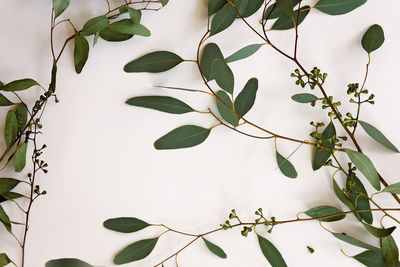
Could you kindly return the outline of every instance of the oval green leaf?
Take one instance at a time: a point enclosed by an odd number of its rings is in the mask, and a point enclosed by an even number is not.
[[[263,254],[270,264],[274,267],[287,267],[287,265],[278,249],[268,240],[264,238],[257,234],[258,238],[259,245]]]
[[[147,239],[138,241],[132,244],[125,248],[120,252],[116,255],[113,261],[115,265],[120,265],[140,260],[146,258],[153,250],[157,243],[158,239],[159,238],[156,238],[152,239]]]
[[[20,181],[15,179],[9,178],[0,178],[0,195],[2,195],[8,192],[17,186],[20,182]]]
[[[165,135],[159,139],[154,143],[154,147],[159,150],[174,149],[187,148],[196,146],[204,142],[210,134],[211,130],[197,126],[193,125],[186,125],[175,129]]]
[[[235,8],[230,3],[226,3],[216,14],[213,18],[211,23],[210,32],[210,36],[212,36],[223,31],[233,24],[237,16],[237,12]]]
[[[111,42],[119,42],[128,40],[132,38],[134,36],[131,34],[124,34],[113,31],[109,27],[104,28],[99,34],[100,37],[105,40]]]
[[[23,79],[14,81],[7,84],[1,88],[1,90],[6,91],[20,91],[25,90],[33,86],[39,85],[35,80],[31,79],[27,78],[29,79]]]
[[[383,44],[385,39],[384,35],[384,31],[380,25],[375,24],[370,27],[364,35],[361,42],[364,49],[367,53],[370,53],[378,49]]]
[[[88,36],[96,33],[99,32],[105,28],[109,25],[109,21],[107,16],[102,15],[91,19],[86,22],[83,27],[81,33],[84,36]]]
[[[62,259],[56,259],[49,261],[45,264],[45,267],[93,267],[93,265],[91,265],[85,262],[78,259],[68,258],[64,258]]]
[[[56,18],[64,12],[68,7],[70,3],[70,0],[52,0],[53,4],[54,14],[55,12],[55,18]]]
[[[312,94],[306,93],[302,93],[300,94],[296,94],[291,97],[292,100],[299,103],[310,103],[314,102],[318,100],[318,97]]]
[[[235,110],[239,115],[244,116],[249,111],[250,111],[253,106],[255,102],[257,92],[258,88],[258,82],[257,78],[251,78],[246,84],[242,91],[238,95],[235,100]]]
[[[27,123],[28,113],[28,111],[25,105],[23,104],[19,104],[15,112],[16,113],[18,128],[18,132],[22,133],[22,132],[25,127]]]
[[[352,257],[355,259],[366,266],[371,267],[380,267],[387,266],[382,256],[382,253],[379,251],[372,250],[368,250]]]
[[[119,218],[115,218],[106,220],[103,224],[105,228],[115,231],[123,233],[131,233],[136,232],[149,226],[151,225],[141,220],[136,218],[126,217],[121,217]]]
[[[219,257],[224,259],[228,257],[227,256],[225,252],[218,246],[207,240],[204,237],[202,238],[206,245],[209,250],[214,254]]]
[[[80,35],[76,35],[74,42],[75,45],[74,50],[74,62],[76,73],[79,74],[81,73],[83,68],[85,65],[88,58],[89,52],[89,46],[88,42],[85,37],[84,37]]]
[[[142,12],[139,10],[134,9],[134,8],[129,7],[127,8],[131,21],[134,23],[140,23],[142,16]]]
[[[218,91],[217,94],[216,102],[218,110],[222,118],[230,124],[236,127],[239,123],[240,118],[232,111],[233,107],[232,102],[228,94],[223,91]],[[229,108],[226,106],[228,104]]]
[[[373,235],[378,238],[382,238],[390,235],[396,228],[395,226],[388,228],[378,228],[368,224],[362,222],[363,226]]]
[[[8,256],[4,253],[1,253],[0,256],[0,267],[6,266],[7,265],[12,262]]]
[[[250,16],[257,12],[261,7],[264,3],[264,0],[249,0],[245,9],[240,14],[245,18]]]
[[[343,191],[336,182],[334,178],[333,181],[333,185],[335,194],[338,198],[340,200],[351,210],[355,210],[356,209],[353,203],[349,198]]]
[[[381,191],[383,192],[393,193],[396,194],[400,194],[400,182],[398,183],[396,183],[388,186]]]
[[[379,251],[381,250],[377,247],[373,246],[369,244],[354,238],[344,233],[333,233],[332,231],[332,235],[340,240],[353,245],[359,247],[371,250]]]
[[[376,190],[380,190],[381,186],[380,184],[380,180],[377,172],[371,160],[365,155],[359,152],[353,150],[347,149],[345,149],[345,151],[348,156],[353,163],[359,170],[368,180],[371,184]]]
[[[379,143],[383,145],[393,151],[399,153],[399,151],[379,130],[370,124],[366,122],[362,121],[358,121],[358,122],[369,136]]]
[[[211,72],[212,64],[216,59],[222,59],[224,58],[222,53],[220,49],[217,44],[213,43],[208,43],[204,48],[201,56],[200,63],[200,68],[204,77],[209,81],[213,79],[211,76]]]
[[[178,99],[166,96],[143,96],[139,97],[135,97],[128,100],[125,102],[129,105],[141,107],[148,108],[168,113],[175,114],[182,114],[194,111],[190,106]]]
[[[249,45],[239,50],[224,60],[228,63],[229,63],[243,59],[249,57],[257,52],[264,44],[251,44],[253,45]]]
[[[284,12],[280,7],[278,4],[275,8],[276,3],[274,3],[270,5],[265,12],[264,17],[265,20],[267,18],[272,19],[276,19],[281,17],[286,16]],[[299,4],[300,0],[293,0],[292,7],[293,5],[292,9],[297,5]]]
[[[142,72],[157,73],[166,71],[174,67],[183,62],[183,59],[174,53],[166,51],[157,51],[145,55],[129,63],[124,67],[124,71],[129,73],[136,72]]]
[[[293,17],[283,16],[279,18],[278,19],[273,25],[271,29],[276,30],[287,30],[291,29],[295,27],[295,22],[296,24],[298,20],[298,24],[297,26],[301,24],[310,12],[310,6],[305,6],[300,9],[300,15],[298,11],[299,10],[294,11],[294,15]]]
[[[15,104],[8,99],[2,94],[0,94],[0,106],[8,106],[13,105]],[[1,91],[1,87],[0,89]]]
[[[16,114],[14,111],[10,110],[7,114],[4,132],[5,141],[8,149],[9,148],[10,148],[14,142],[17,137],[18,133],[18,124]]]
[[[359,7],[367,2],[367,0],[320,0],[314,7],[321,11],[330,15],[340,15],[345,14]]]
[[[284,157],[277,151],[276,152],[277,163],[279,168],[284,175],[289,178],[297,178],[298,174],[295,168],[289,160]]]
[[[390,234],[389,236],[385,237],[380,240],[382,250],[382,254],[383,258],[389,267],[396,267],[396,266],[399,261],[399,253],[398,248],[394,239]]]
[[[226,0],[209,0],[208,5],[208,15],[210,16],[218,11],[226,4]]]
[[[9,192],[5,193],[1,195],[0,196],[0,203],[10,200],[17,199],[17,198],[26,197],[23,195],[18,193],[12,192]]]
[[[334,207],[328,206],[320,206],[313,208],[306,211],[304,213],[313,218],[319,218],[326,217],[328,218],[318,219],[325,222],[330,222],[342,220],[344,217],[345,219],[345,214],[341,214],[334,216],[332,216],[339,213],[343,213],[342,211]]]
[[[26,157],[27,147],[27,143],[23,143],[18,149],[15,154],[14,167],[15,171],[17,172],[21,172],[24,168],[26,164]]]
[[[335,126],[334,126],[333,122],[330,122],[323,132],[321,137],[322,141],[322,146],[324,146],[320,149],[318,148],[316,149],[313,161],[313,170],[317,170],[321,168],[324,165],[331,155],[335,144],[336,134]]]
[[[219,87],[227,92],[231,94],[233,94],[234,86],[234,76],[232,71],[223,58],[218,58],[212,62],[211,71],[211,78],[215,79]]]
[[[293,19],[293,1],[291,0],[277,0],[276,2],[283,12],[283,14],[291,19]]]
[[[346,183],[346,187],[348,194],[350,200],[357,210],[367,210],[371,208],[370,205],[367,192],[361,181],[356,177],[354,173],[350,173],[352,174],[348,175]],[[372,213],[373,212],[370,211],[366,212],[356,212],[356,216],[362,219],[367,223],[372,225],[373,219]]]
[[[132,22],[132,20],[128,19],[124,19],[113,23],[108,26],[110,30],[121,34],[125,34],[138,35],[147,37],[151,35],[151,33],[146,27],[141,24]]]
[[[11,233],[12,231],[12,229],[10,219],[9,217],[1,205],[0,206],[0,220],[3,225],[4,225],[7,230],[7,231]]]

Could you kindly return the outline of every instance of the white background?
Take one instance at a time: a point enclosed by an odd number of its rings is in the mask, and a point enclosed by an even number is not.
[[[171,0],[166,8],[158,12],[144,12],[143,23],[153,32],[150,38],[136,37],[124,43],[108,43],[102,40],[91,50],[89,59],[81,75],[75,75],[72,58],[72,45],[68,47],[59,64],[57,95],[62,102],[49,104],[43,121],[44,127],[40,142],[48,144],[45,157],[50,166],[49,174],[38,177],[41,185],[49,194],[36,202],[32,213],[27,252],[27,267],[43,266],[50,259],[62,257],[76,257],[97,265],[111,266],[114,253],[132,242],[159,234],[162,230],[150,228],[134,234],[120,234],[103,229],[102,222],[110,217],[133,216],[152,223],[163,223],[184,231],[199,233],[217,228],[234,207],[246,222],[254,219],[254,210],[262,206],[267,216],[276,216],[278,220],[295,218],[296,213],[318,205],[331,205],[344,208],[333,194],[331,177],[333,170],[325,167],[314,173],[311,168],[311,147],[302,146],[291,159],[300,175],[295,181],[284,177],[277,168],[273,142],[247,138],[222,127],[216,128],[202,145],[189,149],[174,151],[157,151],[152,147],[155,140],[172,129],[187,123],[208,127],[216,123],[210,116],[201,114],[173,115],[127,106],[124,102],[132,96],[159,94],[178,97],[201,111],[214,106],[210,97],[197,94],[154,89],[153,84],[205,89],[193,63],[184,63],[170,71],[160,74],[125,74],[121,68],[129,61],[153,50],[170,50],[187,59],[194,59],[197,44],[206,29],[206,0]],[[343,103],[342,112],[349,110],[355,112],[355,105],[347,105],[347,84],[362,81],[368,56],[360,46],[361,37],[370,25],[378,23],[385,29],[386,41],[382,48],[372,54],[371,75],[366,87],[376,94],[376,104],[363,107],[362,118],[382,130],[399,147],[398,100],[400,96],[398,83],[399,45],[400,37],[396,18],[400,5],[397,0],[371,1],[348,15],[330,16],[313,9],[300,28],[299,58],[308,69],[317,66],[329,74],[325,89]],[[238,93],[250,77],[258,77],[260,85],[256,103],[248,118],[270,130],[300,139],[307,139],[312,129],[309,125],[310,120],[327,122],[327,116],[318,109],[292,102],[289,97],[304,90],[295,86],[290,74],[296,66],[265,45],[255,56],[231,65],[235,73],[235,89]],[[51,1],[1,0],[0,80],[6,82],[31,76],[44,85],[48,85],[51,66],[49,36]],[[363,251],[335,239],[315,222],[278,226],[268,238],[280,249],[289,266],[359,266],[358,262],[342,255],[340,248],[350,255]],[[210,253],[200,241],[179,256],[179,266],[268,266],[258,246],[255,234],[243,239],[238,230],[213,234],[209,239],[223,247],[229,259],[221,260]],[[398,181],[399,155],[392,153],[373,141],[360,128],[356,137],[389,183]],[[238,20],[230,29],[211,39],[219,44],[226,56],[246,45],[261,41]],[[85,21],[106,11],[106,2],[96,0],[74,1],[62,18],[70,18],[80,28]],[[189,239],[169,233],[160,240],[151,256],[145,260],[126,266],[152,266],[182,247]],[[341,222],[325,224],[331,231],[344,232],[378,245],[377,240],[371,238],[351,215]],[[292,51],[294,32],[271,32],[271,39],[285,51]],[[0,249],[15,259],[19,258],[19,248],[2,227]],[[287,157],[298,145],[279,140],[279,151]],[[57,48],[72,31],[65,25],[56,34]],[[32,89],[22,95],[28,103],[38,95],[40,89]],[[21,220],[14,205],[5,206],[13,220]],[[1,176],[21,178],[8,167]],[[2,108],[0,124],[3,129],[7,108]],[[378,198],[384,206],[393,207],[395,203]],[[257,26],[258,16],[253,16],[248,20]],[[314,247],[315,254],[308,253],[306,246]],[[391,221],[384,219],[384,225],[391,226]],[[343,185],[344,177],[335,176]],[[19,190],[24,193],[26,189],[20,185]],[[30,171],[26,167],[23,176]],[[175,266],[170,262],[165,266]],[[264,233],[261,226],[258,231]]]

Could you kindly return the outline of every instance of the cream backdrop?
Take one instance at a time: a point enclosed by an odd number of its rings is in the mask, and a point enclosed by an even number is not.
[[[199,233],[218,227],[234,207],[245,220],[252,220],[255,209],[262,207],[267,215],[283,219],[294,218],[297,212],[322,204],[343,207],[332,193],[332,169],[324,168],[314,173],[311,168],[311,148],[302,146],[292,158],[299,174],[296,180],[286,179],[277,169],[273,142],[250,139],[218,126],[202,145],[190,149],[171,151],[156,151],[153,147],[154,140],[176,127],[188,123],[209,127],[216,123],[210,116],[198,114],[173,115],[128,106],[124,103],[129,97],[152,94],[173,95],[201,110],[214,105],[210,99],[201,95],[155,89],[152,85],[164,85],[194,88],[204,88],[193,63],[184,63],[170,71],[160,74],[127,74],[121,70],[127,62],[150,51],[167,50],[175,52],[187,59],[194,59],[196,46],[206,27],[206,0],[171,0],[166,8],[158,12],[145,12],[142,22],[153,32],[150,38],[136,37],[123,43],[108,43],[102,40],[91,50],[89,59],[81,75],[75,75],[72,58],[72,46],[68,46],[59,65],[57,94],[61,103],[50,103],[43,120],[44,127],[40,142],[48,145],[45,156],[49,164],[49,175],[40,175],[39,182],[49,193],[37,201],[33,209],[27,249],[27,267],[43,266],[47,260],[62,257],[76,257],[97,265],[112,266],[112,257],[118,250],[139,239],[153,237],[162,230],[150,228],[134,234],[120,234],[103,229],[102,223],[105,219],[120,216],[134,216],[153,223],[163,223],[185,231]],[[400,5],[398,0],[370,1],[348,15],[330,16],[314,10],[300,27],[299,58],[308,69],[317,66],[329,74],[326,87],[330,95],[336,95],[345,105],[347,84],[362,81],[368,57],[359,44],[362,35],[370,25],[378,23],[385,29],[386,41],[382,48],[372,54],[371,74],[366,87],[377,95],[375,105],[363,107],[362,119],[374,124],[400,147],[398,111],[400,92],[398,83],[400,34],[396,18]],[[325,115],[310,107],[292,102],[289,96],[302,91],[289,76],[295,65],[264,46],[255,56],[231,65],[235,73],[236,92],[252,77],[259,77],[260,87],[255,106],[247,117],[274,131],[305,140],[311,130],[310,121],[327,120]],[[0,79],[4,82],[26,77],[30,77],[48,85],[51,65],[49,38],[51,1],[1,0],[0,40]],[[281,251],[289,266],[301,267],[320,266],[360,266],[357,262],[343,255],[341,249],[351,256],[362,251],[333,238],[315,222],[283,225],[278,227],[268,237]],[[243,238],[239,229],[212,235],[208,238],[225,249],[229,259],[221,260],[210,253],[200,241],[179,256],[179,266],[201,267],[208,266],[268,266],[253,235]],[[356,136],[389,183],[398,182],[400,157],[372,141],[360,128]],[[219,44],[226,56],[246,45],[261,42],[238,20],[230,29],[212,39]],[[71,0],[71,6],[62,17],[71,17],[76,25],[82,26],[86,20],[105,12],[105,0]],[[152,266],[184,245],[189,239],[168,233],[159,242],[149,258],[126,266]],[[368,237],[352,216],[340,222],[325,224],[328,228],[338,232],[344,231],[376,245],[378,241]],[[1,228],[0,251],[7,251],[12,258],[19,258],[16,243]],[[293,32],[271,32],[271,38],[286,51],[292,48]],[[279,140],[278,145],[282,154],[288,155],[298,145]],[[57,46],[72,32],[66,26],[57,32]],[[24,94],[25,99],[32,100],[39,93],[38,88]],[[4,126],[6,107],[1,112],[0,129]],[[6,209],[16,221],[18,216],[8,204]],[[10,167],[1,175],[15,177]],[[314,247],[315,254],[308,253],[306,246]],[[392,201],[382,201],[387,206],[395,206]],[[253,16],[248,20],[256,23],[258,18]],[[337,177],[342,183],[344,177]]]

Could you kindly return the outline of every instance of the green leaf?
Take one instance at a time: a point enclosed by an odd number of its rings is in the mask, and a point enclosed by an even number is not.
[[[249,45],[239,50],[224,60],[228,63],[229,63],[243,59],[249,57],[258,51],[264,44],[251,44],[253,45]]]
[[[76,73],[80,74],[87,61],[89,53],[89,46],[88,42],[85,37],[76,34],[74,44],[75,44],[74,53],[74,61]]]
[[[317,170],[321,168],[327,161],[331,155],[335,144],[336,134],[335,126],[334,126],[333,122],[330,122],[322,134],[321,138],[322,140],[322,149],[318,148],[316,149],[313,161],[313,170]]]
[[[227,3],[226,0],[209,0],[208,5],[208,15],[210,16],[218,11]]]
[[[15,171],[17,172],[21,172],[24,168],[26,164],[26,157],[27,147],[27,143],[23,143],[18,149],[15,154],[14,167]]]
[[[269,19],[276,19],[281,17],[286,16],[284,12],[280,6],[278,4],[275,8],[276,3],[272,3],[267,9],[265,13],[264,18],[265,20],[268,16]],[[293,0],[292,3],[292,9],[299,4],[300,0]]]
[[[9,258],[5,253],[1,253],[0,256],[0,267],[6,266],[7,265],[12,262]]]
[[[166,96],[143,96],[139,97],[134,97],[125,102],[129,105],[147,108],[153,109],[164,112],[168,113],[177,114],[182,114],[194,111],[192,108],[180,100],[178,99]]]
[[[232,3],[234,3],[236,6],[236,15],[238,19],[238,17],[242,16],[242,14],[246,11],[249,1],[249,0],[233,0]],[[251,1],[253,0],[250,0]],[[239,15],[240,13],[240,16]]]
[[[81,33],[82,36],[88,36],[96,33],[99,32],[105,28],[109,25],[109,21],[107,17],[108,16],[103,15],[91,19],[86,22],[83,27]]]
[[[362,222],[363,226],[373,235],[378,238],[382,238],[390,235],[396,228],[395,226],[388,228],[378,228],[368,224]]]
[[[33,86],[39,85],[35,80],[31,79],[20,79],[22,80],[17,80],[9,83],[2,87],[1,90],[6,91],[18,91],[25,90]]]
[[[207,81],[211,81],[213,79],[211,76],[211,72],[212,64],[215,60],[224,58],[222,53],[220,49],[217,44],[213,43],[209,43],[204,47],[202,55],[200,61],[200,67],[203,74]]]
[[[167,5],[169,1],[170,0],[160,0],[161,3],[163,7]]]
[[[3,195],[11,190],[17,186],[20,182],[20,181],[15,179],[9,178],[0,178],[0,195]]]
[[[210,36],[212,36],[223,31],[233,24],[237,16],[237,12],[235,8],[230,3],[226,3],[216,14],[213,18],[211,23],[210,32]]]
[[[351,173],[347,178],[346,184],[346,188],[349,193],[348,194],[351,201],[356,208],[357,210],[370,209],[370,205],[368,197],[367,199],[368,194],[361,181],[356,177],[354,173]],[[356,216],[362,219],[369,224],[372,224],[373,220],[372,212],[370,211],[368,212],[356,212]]]
[[[157,51],[145,55],[129,63],[124,67],[124,71],[129,73],[134,72],[144,72],[157,73],[166,71],[174,67],[183,62],[183,59],[177,55],[171,52],[165,51]]]
[[[317,3],[314,7],[321,11],[330,15],[340,15],[345,14],[359,7],[368,1],[366,0],[321,0],[317,2]]]
[[[50,91],[54,93],[56,89],[57,70],[57,62],[53,62],[52,70],[51,75],[51,82],[49,86]]]
[[[27,123],[28,111],[25,105],[23,104],[19,104],[15,112],[16,113],[18,128],[18,132],[22,133],[23,129],[24,129]]]
[[[70,0],[53,0],[53,7],[55,15],[55,19],[56,18],[64,12],[68,7],[70,3]]]
[[[136,218],[122,217],[118,218],[115,218],[106,220],[103,225],[107,229],[123,233],[131,233],[136,232],[150,226],[148,223]]]
[[[132,38],[134,36],[131,34],[126,34],[118,33],[114,31],[111,30],[109,26],[108,26],[101,31],[99,35],[103,39],[110,42],[119,42],[128,40]]]
[[[0,106],[8,106],[13,105],[15,104],[8,99],[2,94],[0,94]],[[1,91],[1,86],[0,89]]]
[[[333,185],[335,194],[338,198],[340,200],[351,210],[355,210],[356,209],[353,203],[349,198],[340,188],[336,182],[334,178],[333,181]],[[361,221],[361,218],[360,219]]]
[[[282,173],[289,178],[297,178],[298,174],[295,168],[289,160],[284,157],[277,151],[276,150],[276,154],[277,162],[278,166]]]
[[[359,247],[371,250],[379,251],[381,250],[377,247],[373,246],[369,244],[354,238],[344,233],[332,233],[333,236],[345,242],[353,245]]]
[[[311,103],[317,101],[319,98],[316,96],[312,94],[306,93],[302,93],[300,94],[296,94],[291,97],[292,100],[299,103]]]
[[[217,94],[218,98],[216,98],[216,102],[218,110],[222,118],[230,124],[236,127],[239,123],[240,118],[232,111],[232,102],[228,94],[223,91],[218,91]],[[229,108],[226,106],[228,104]]]
[[[395,152],[399,153],[399,151],[380,131],[370,124],[366,122],[362,121],[358,121],[358,122],[369,136],[373,138],[374,140],[388,148]]]
[[[197,126],[191,125],[186,125],[175,129],[165,135],[159,139],[154,143],[154,147],[159,150],[187,148],[195,146],[200,144],[204,142],[210,134],[211,130]]]
[[[383,192],[393,193],[396,194],[400,194],[400,182],[398,183],[396,183],[388,186],[381,191]]]
[[[131,21],[134,23],[140,23],[142,16],[142,12],[139,10],[133,9],[135,8],[128,7],[127,9],[130,16]]]
[[[319,206],[310,209],[304,212],[304,213],[313,218],[318,218],[332,215],[340,213],[344,213],[342,211],[334,207],[328,206]],[[318,219],[325,222],[331,222],[341,220],[345,218],[345,214],[342,214],[338,215],[322,219]]]
[[[159,238],[155,238],[153,239],[147,239],[138,241],[130,245],[124,249],[116,255],[113,261],[115,265],[120,265],[140,260],[146,258],[153,250],[157,243],[158,239]]]
[[[239,94],[236,98],[234,104],[235,102],[235,110],[239,115],[244,116],[253,106],[255,102],[257,92],[258,88],[258,82],[257,78],[251,78],[246,84],[242,91]]]
[[[379,178],[376,170],[371,160],[365,155],[359,152],[352,150],[348,149],[344,149],[346,153],[350,159],[363,175],[368,179],[371,184],[376,190],[380,190],[381,187]]]
[[[225,61],[224,59],[218,58],[212,62],[211,71],[211,77],[215,79],[219,87],[227,92],[231,94],[233,94],[234,86],[234,76],[232,71]]]
[[[26,197],[23,195],[18,193],[12,192],[9,192],[5,193],[1,195],[0,196],[0,203],[10,200],[16,199],[22,197]]]
[[[85,262],[78,259],[66,258],[62,258],[64,259],[57,259],[49,261],[45,264],[45,267],[93,267],[93,265],[91,265]]]
[[[112,31],[122,34],[127,34],[138,35],[147,37],[151,35],[151,32],[144,26],[138,23],[131,22],[133,21],[129,19],[122,19],[124,20],[117,21],[109,25],[109,29]]]
[[[287,17],[292,18],[293,16],[293,7],[294,5],[292,0],[276,0],[276,2],[283,12]]]
[[[252,15],[259,10],[264,3],[264,0],[249,0],[246,7],[244,11],[240,13],[244,18],[248,17]]]
[[[382,253],[379,251],[372,250],[368,250],[352,257],[355,259],[366,266],[371,267],[380,267],[387,266],[382,256]]]
[[[385,38],[384,36],[384,32],[381,26],[376,24],[370,27],[364,35],[361,42],[364,49],[367,53],[370,53],[376,50],[381,47],[384,42]]]
[[[281,254],[273,244],[268,240],[264,238],[257,234],[258,238],[259,245],[263,254],[270,264],[274,267],[287,267],[287,266]]]
[[[385,261],[388,265],[390,267],[396,267],[397,264],[399,260],[399,253],[398,248],[394,239],[390,234],[389,236],[385,237],[380,240],[382,251],[382,255]]]
[[[7,231],[11,233],[12,231],[10,219],[6,212],[5,211],[1,205],[0,207],[0,220],[3,225],[4,225],[7,230]]]
[[[227,256],[225,252],[218,246],[214,244],[207,240],[204,237],[202,238],[206,245],[209,250],[214,254],[219,257],[224,259],[228,257]]]
[[[17,137],[18,133],[18,124],[16,114],[14,111],[10,110],[7,114],[4,132],[5,141],[8,149],[9,148],[10,148],[14,142]]]
[[[295,24],[298,20],[298,24],[297,26],[301,24],[309,13],[310,11],[310,6],[305,6],[300,9],[300,16],[298,10],[294,10],[294,18],[292,17],[283,16],[279,18],[278,19],[273,25],[271,29],[276,30],[286,30],[294,28]]]

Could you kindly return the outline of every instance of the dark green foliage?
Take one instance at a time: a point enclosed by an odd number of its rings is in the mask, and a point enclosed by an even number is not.
[[[364,35],[362,39],[362,45],[364,49],[367,53],[370,53],[376,50],[381,47],[384,42],[385,38],[384,36],[384,32],[381,26],[376,24],[370,27]]]
[[[390,235],[396,228],[397,227],[383,228],[378,228],[368,224],[364,223],[362,223],[365,228],[373,235],[378,238],[382,238]]]
[[[289,160],[284,157],[277,151],[276,152],[277,163],[279,168],[284,175],[289,178],[297,178],[298,174],[295,168]]]
[[[315,152],[313,163],[313,169],[316,170],[320,169],[326,162],[329,158],[331,156],[334,146],[335,146],[336,132],[333,122],[330,122],[322,134],[321,139],[321,148],[317,148]]]
[[[295,28],[296,23],[298,23],[298,25],[297,26],[301,24],[309,13],[310,11],[310,6],[305,6],[300,9],[300,14],[298,10],[294,10],[294,17],[283,16],[279,18],[278,19],[273,25],[272,28],[274,30],[286,30]]]
[[[220,10],[218,10],[211,22],[210,33],[211,36],[221,32],[231,26],[235,20],[237,16],[237,12],[235,8],[230,3],[226,3]]]
[[[142,96],[140,97],[135,97],[128,100],[125,102],[129,105],[141,107],[148,108],[164,112],[175,114],[182,114],[194,111],[192,108],[180,100],[178,99],[166,96]]]
[[[154,143],[154,147],[159,150],[172,149],[176,149],[192,147],[200,144],[204,142],[210,134],[211,130],[197,126],[193,125],[186,125],[173,130],[159,139]]]
[[[353,150],[347,149],[345,149],[346,154],[348,155],[350,159],[353,163],[364,176],[368,179],[371,184],[375,189],[380,190],[381,185],[380,184],[380,180],[378,176],[378,174],[371,160],[365,155],[359,152]]]
[[[333,236],[345,242],[353,245],[359,247],[367,249],[376,251],[380,251],[381,250],[377,247],[373,246],[369,244],[354,238],[344,233],[332,233]]]
[[[384,259],[388,266],[389,267],[394,267],[398,264],[399,260],[399,253],[398,248],[394,239],[391,235],[390,235],[380,239],[381,246],[382,250],[382,255]]]
[[[100,37],[105,40],[111,42],[119,42],[128,40],[132,38],[134,36],[131,34],[124,34],[116,32],[111,30],[109,26],[105,28],[99,33],[99,35]]]
[[[20,181],[15,179],[9,178],[0,178],[0,195],[3,195],[11,190],[17,186],[20,182]]]
[[[107,16],[102,15],[91,19],[85,23],[85,24],[83,27],[81,32],[82,36],[88,36],[96,33],[101,31],[109,25],[109,21],[107,17]]]
[[[328,206],[319,206],[314,208],[313,208],[306,211],[304,213],[313,218],[319,218],[329,216],[329,217],[321,219],[319,220],[326,222],[331,222],[341,220],[345,218],[345,214],[340,214],[335,216],[331,216],[339,213],[343,213],[342,211],[334,207]]]
[[[218,58],[212,62],[211,71],[211,78],[215,79],[219,87],[227,92],[231,94],[233,94],[234,86],[234,76],[232,71],[223,58]]]
[[[8,99],[2,94],[0,94],[0,106],[9,106],[15,104],[12,102]]]
[[[302,94],[298,94],[294,95],[291,97],[293,101],[300,103],[311,103],[316,101],[319,99],[315,95],[307,93],[300,93]]]
[[[8,256],[4,253],[1,253],[0,256],[0,267],[6,266],[10,263],[12,262]]]
[[[366,266],[371,267],[382,267],[387,266],[382,256],[382,254],[380,251],[372,250],[368,250],[354,256],[353,258]]]
[[[218,110],[222,118],[226,121],[233,126],[237,126],[239,123],[240,118],[232,111],[233,107],[232,101],[231,100],[227,93],[223,91],[218,91],[217,94],[218,98],[216,98],[216,102]]]
[[[5,141],[8,148],[10,148],[14,142],[17,137],[18,133],[18,123],[16,114],[14,111],[10,110],[7,114],[5,127],[4,132]]]
[[[89,264],[78,259],[66,258],[62,258],[64,259],[57,259],[49,261],[45,264],[45,267],[93,267],[93,266]]]
[[[74,51],[74,61],[76,73],[80,74],[82,72],[83,68],[85,65],[88,58],[89,52],[89,46],[88,42],[85,37],[82,36],[78,34],[75,36],[75,40],[74,42],[75,46]]]
[[[399,151],[379,130],[370,124],[366,122],[362,121],[358,121],[358,122],[369,136],[379,143],[383,145],[393,151],[399,153]]]
[[[359,7],[368,1],[366,0],[319,0],[315,6],[315,8],[316,8],[321,11],[330,15],[340,15],[345,14]]]
[[[235,102],[235,110],[239,115],[244,116],[253,106],[255,102],[257,92],[258,88],[258,82],[257,78],[251,78],[246,84],[242,91],[239,94],[236,98],[234,104]]]
[[[204,47],[203,52],[200,61],[200,65],[203,76],[209,81],[214,79],[211,76],[212,63],[217,59],[222,59],[224,58],[222,53],[220,49],[217,44],[213,43],[209,43]]]
[[[268,240],[264,238],[257,234],[258,238],[259,245],[263,254],[270,264],[274,267],[287,267],[287,265],[284,260],[281,254],[275,246]]]
[[[355,206],[357,210],[364,209],[371,209],[370,205],[367,192],[360,180],[356,177],[354,173],[350,173],[347,178],[346,184],[346,188],[348,192],[348,195],[353,205],[354,206]],[[359,212],[361,213],[356,213],[359,217],[363,219],[366,223],[371,224],[372,224],[373,220],[372,212]]]
[[[133,22],[131,19],[124,19],[110,24],[108,28],[112,31],[120,34],[133,35],[138,35],[147,37],[151,35],[151,33],[146,27],[141,24]]]
[[[168,70],[183,62],[183,59],[174,53],[166,51],[156,51],[143,56],[137,59],[130,62],[124,67],[124,71],[129,73],[134,72],[145,72],[154,73],[163,72]]]
[[[103,225],[107,229],[123,233],[132,233],[143,229],[151,225],[141,220],[136,218],[126,217],[121,217],[119,218],[115,218],[106,220]]]
[[[27,147],[27,143],[23,143],[18,149],[15,154],[14,167],[15,171],[17,172],[21,172],[24,168],[26,164],[26,157]]]
[[[64,12],[68,7],[70,3],[70,0],[52,0],[53,4],[54,14],[55,12],[55,18],[56,18]]]
[[[0,222],[3,224],[7,231],[11,233],[12,231],[11,222],[9,217],[1,205],[0,207]]]
[[[2,87],[1,88],[2,91],[20,91],[25,90],[29,88],[34,86],[39,85],[35,80],[31,79],[20,79],[22,80],[17,80],[9,83],[5,85]]]
[[[138,241],[132,244],[125,248],[120,252],[116,255],[113,261],[115,265],[120,265],[140,260],[146,258],[153,250],[157,243],[158,239],[159,238],[156,238],[152,239],[147,239]]]
[[[219,257],[224,259],[228,257],[227,256],[225,252],[218,246],[216,245],[204,238],[202,238],[206,245],[209,250],[214,254]]]
[[[226,62],[229,63],[243,59],[249,57],[258,51],[264,44],[251,44],[253,45],[249,45],[239,50],[230,56],[225,59]]]

